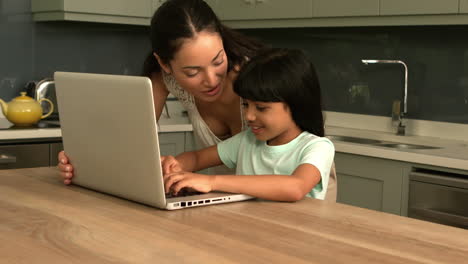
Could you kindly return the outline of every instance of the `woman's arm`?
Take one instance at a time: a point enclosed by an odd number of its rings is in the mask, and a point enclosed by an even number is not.
[[[153,90],[153,100],[154,100],[156,116],[156,117],[158,121],[160,117],[164,107],[169,92],[163,80],[162,74],[160,72],[156,72],[152,74],[151,78]]]
[[[321,178],[320,172],[314,165],[308,164],[302,164],[295,169],[292,175],[205,175],[187,172],[177,172],[165,176],[165,180],[166,192],[171,191],[177,193],[183,188],[188,187],[203,192],[208,192],[214,190],[235,193],[241,193],[268,200],[283,201],[297,201],[303,198],[315,185],[319,183]]]

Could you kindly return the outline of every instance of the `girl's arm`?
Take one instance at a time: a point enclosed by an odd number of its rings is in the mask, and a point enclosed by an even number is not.
[[[200,170],[220,165],[222,165],[222,161],[219,157],[217,150],[217,145],[196,151],[184,152],[175,157],[175,158],[170,156],[162,157],[161,161],[162,165],[163,173],[166,174],[176,171],[184,171],[191,172]]]
[[[207,192],[215,190],[234,193],[241,193],[268,200],[283,201],[297,201],[303,198],[315,185],[319,183],[321,178],[319,170],[313,165],[309,164],[302,164],[295,169],[292,175],[204,175],[187,172],[179,172],[170,174],[165,176],[165,181],[166,191],[170,191],[177,193],[183,188],[188,187],[203,192]]]
[[[215,176],[213,187],[214,190],[236,193],[241,193],[246,194],[260,198],[269,200],[284,201],[296,201],[300,200],[315,187],[315,185],[319,183],[321,178],[319,170],[314,165],[308,164],[300,164],[295,170],[292,175],[223,175]]]

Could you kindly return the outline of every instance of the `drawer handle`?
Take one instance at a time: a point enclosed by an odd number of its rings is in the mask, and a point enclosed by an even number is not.
[[[15,156],[11,156],[3,154],[0,154],[0,164],[9,164],[16,163],[16,158]]]

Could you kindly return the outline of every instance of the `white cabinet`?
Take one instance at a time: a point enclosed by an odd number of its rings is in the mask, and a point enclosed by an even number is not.
[[[459,3],[465,1],[463,0],[401,0],[380,0],[380,15],[416,15],[439,14],[457,14],[459,11]]]
[[[149,25],[149,20],[152,14],[152,0],[64,0],[31,0],[31,7],[34,21],[52,21],[57,20],[78,21],[125,24],[130,24]]]
[[[292,1],[276,0],[224,0],[218,2],[221,20],[236,20],[259,19],[278,19],[301,18],[310,17],[312,9],[312,0],[296,0]]]
[[[349,0],[345,1],[341,0],[313,0],[313,17],[335,17],[358,16],[379,16],[379,0]]]

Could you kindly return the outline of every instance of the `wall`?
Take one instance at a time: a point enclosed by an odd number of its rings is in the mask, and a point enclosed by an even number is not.
[[[468,124],[468,37],[465,26],[421,26],[419,27],[370,27],[328,28],[266,29],[241,30],[246,34],[257,37],[276,47],[293,47],[306,49],[315,63],[322,85],[325,109],[331,111],[366,114],[382,116],[391,116],[392,101],[402,98],[404,74],[402,65],[363,65],[360,60],[365,58],[386,59],[399,59],[405,61],[409,68],[409,82],[408,117],[416,119]],[[54,70],[135,75],[140,73],[143,60],[150,48],[148,36],[149,27],[75,22],[32,22],[29,0],[0,0],[0,98],[8,101],[18,95],[28,81],[52,77]]]
[[[149,27],[75,22],[33,22],[30,11],[30,0],[0,0],[0,98],[8,101],[17,96],[27,82],[33,80],[37,81],[47,77],[52,77],[55,71],[70,71],[114,74],[139,75],[142,69],[142,64],[145,57],[150,50],[149,33]]]
[[[391,116],[392,102],[403,98],[404,78],[403,66],[398,64],[382,64],[364,65],[360,59],[395,59],[404,61],[409,67],[408,94],[408,117],[416,119],[460,123],[468,124],[468,43],[467,26],[421,26],[417,27],[360,27],[336,28],[258,29],[242,30],[247,34],[258,38],[277,47],[293,47],[307,50],[315,65],[321,82],[326,110],[341,112],[387,116]]]

